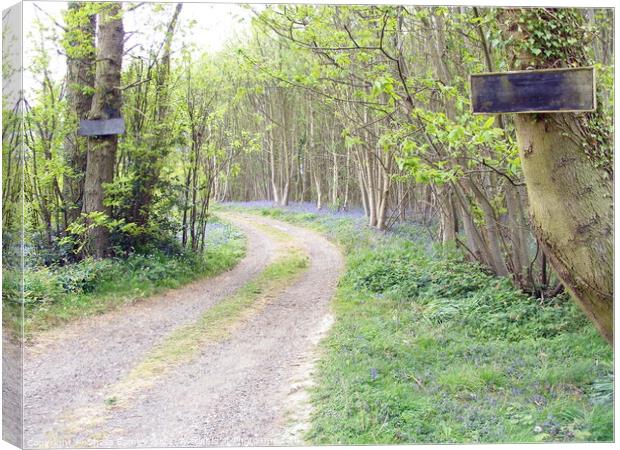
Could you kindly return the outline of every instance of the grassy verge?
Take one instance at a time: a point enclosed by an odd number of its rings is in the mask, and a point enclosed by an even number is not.
[[[40,267],[26,271],[25,278],[25,327],[26,337],[37,331],[45,330],[79,317],[94,315],[131,303],[171,288],[176,288],[195,280],[216,275],[235,266],[245,254],[245,238],[236,228],[224,223],[218,222],[213,224],[213,239],[208,243],[204,255],[179,249],[165,252],[157,250],[147,254],[134,254],[125,259],[113,258],[96,261],[88,259],[78,263],[62,267]]]
[[[322,346],[323,353],[318,365],[317,385],[312,394],[314,413],[308,439],[313,444],[436,443],[579,441],[609,441],[613,439],[613,353],[582,314],[566,296],[543,303],[515,291],[508,282],[486,274],[480,267],[464,261],[457,255],[446,256],[434,253],[427,244],[411,242],[424,231],[409,228],[394,234],[374,233],[351,219],[304,213],[290,213],[280,209],[256,209],[257,213],[320,230],[342,245],[347,255],[346,273],[339,286],[333,306],[336,322]]]

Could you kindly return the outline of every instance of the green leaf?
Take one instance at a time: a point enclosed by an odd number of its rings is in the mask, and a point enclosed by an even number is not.
[[[483,126],[483,129],[489,129],[493,127],[495,121],[495,117],[494,116],[490,116],[485,122]]]

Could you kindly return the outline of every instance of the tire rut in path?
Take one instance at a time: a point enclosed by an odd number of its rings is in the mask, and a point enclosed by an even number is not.
[[[27,346],[24,353],[24,423],[25,445],[30,448],[44,445],[47,433],[54,429],[64,411],[94,402],[103,403],[100,393],[103,388],[124,376],[143,355],[175,329],[191,321],[207,309],[222,299],[227,297],[265,268],[278,245],[264,232],[241,221],[231,219],[247,235],[247,249],[245,258],[234,268],[226,272],[115,310],[102,315],[79,320],[57,329],[42,333],[34,338],[33,343]]]
[[[221,342],[207,345],[198,357],[166,376],[151,389],[140,394],[130,406],[113,412],[111,419],[86,433],[78,434],[65,444],[69,446],[82,445],[104,447],[261,445],[281,445],[299,442],[300,435],[288,432],[291,428],[286,415],[292,409],[309,408],[296,400],[299,396],[294,380],[308,378],[315,346],[330,320],[329,304],[342,268],[342,258],[337,248],[317,233],[261,217],[240,219],[237,215],[235,221],[247,231],[253,228],[247,221],[275,226],[304,247],[310,256],[309,268],[296,283],[267,305],[263,311],[243,324],[231,337]],[[100,386],[91,389],[91,395],[78,403],[82,405],[105,400],[96,396]],[[140,358],[140,353],[134,352],[132,362]],[[257,237],[248,233],[249,244]],[[200,312],[194,310],[194,319]]]

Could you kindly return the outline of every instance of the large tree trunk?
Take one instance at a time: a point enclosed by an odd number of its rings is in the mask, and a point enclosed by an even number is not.
[[[71,114],[76,122],[82,119],[86,119],[91,107],[95,75],[94,67],[95,59],[95,38],[96,18],[94,14],[84,16],[83,11],[89,6],[82,2],[69,3],[67,15],[68,21],[76,24],[74,28],[69,29],[65,34],[66,40],[65,49],[67,53],[67,73],[66,77],[67,101]],[[76,220],[82,208],[82,200],[87,158],[86,139],[78,136],[76,132],[67,134],[64,145],[67,164],[71,172],[63,178],[63,197],[66,203],[66,225],[70,224]]]
[[[578,136],[575,115],[556,115],[553,120],[548,116],[528,115],[516,115],[515,124],[523,170],[527,188],[533,228],[552,264],[565,286],[608,342],[613,343],[613,189],[611,179],[604,170],[595,168],[574,136]]]
[[[606,141],[610,138],[591,125],[591,120],[601,120],[600,111],[587,114],[531,114],[515,115],[515,126],[521,161],[529,199],[532,226],[546,256],[569,292],[608,342],[613,344],[613,182],[610,175],[612,170],[607,147],[599,147],[598,140]],[[515,48],[519,53],[513,55],[520,69],[583,65],[590,64],[587,54],[588,38],[581,28],[567,22],[566,28],[549,30],[553,33],[572,37],[581,44],[566,51],[570,53],[549,61],[520,47]],[[544,9],[507,10],[500,13],[514,23],[521,19],[525,26],[508,28],[505,32],[513,39],[525,41],[549,21],[556,21],[556,16],[552,10]],[[583,17],[579,10],[567,12],[574,23],[583,23]]]
[[[89,118],[95,120],[102,120],[120,117],[121,99],[120,81],[124,39],[124,33],[121,15],[121,3],[105,3],[99,14],[97,62],[95,81],[95,89]],[[104,206],[104,184],[113,181],[118,135],[104,136],[88,138],[87,166],[85,178],[83,212],[89,214],[95,212],[101,212],[109,216],[110,212],[109,207]],[[108,230],[105,226],[97,225],[89,229],[86,252],[96,258],[101,258],[109,254]]]

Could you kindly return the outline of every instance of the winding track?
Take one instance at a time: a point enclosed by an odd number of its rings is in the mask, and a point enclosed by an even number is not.
[[[342,268],[342,256],[336,247],[317,233],[262,217],[231,214],[226,217],[241,228],[248,238],[247,256],[233,270],[127,307],[97,317],[76,322],[60,330],[43,334],[25,351],[24,384],[25,447],[76,446],[104,447],[269,445],[298,444],[309,406],[304,402],[305,387],[311,382],[310,374],[316,344],[330,323],[329,304]],[[254,223],[274,226],[289,235],[291,240],[305,249],[310,257],[309,267],[299,279],[265,307],[261,312],[244,323],[226,341],[205,345],[198,357],[165,375],[151,388],[141,393],[126,406],[112,411],[105,421],[84,428],[76,427],[70,432],[60,432],[69,413],[102,405],[106,388],[121,379],[156,345],[173,331],[197,318],[210,307],[229,296],[263,270],[277,251],[278,243]]]

